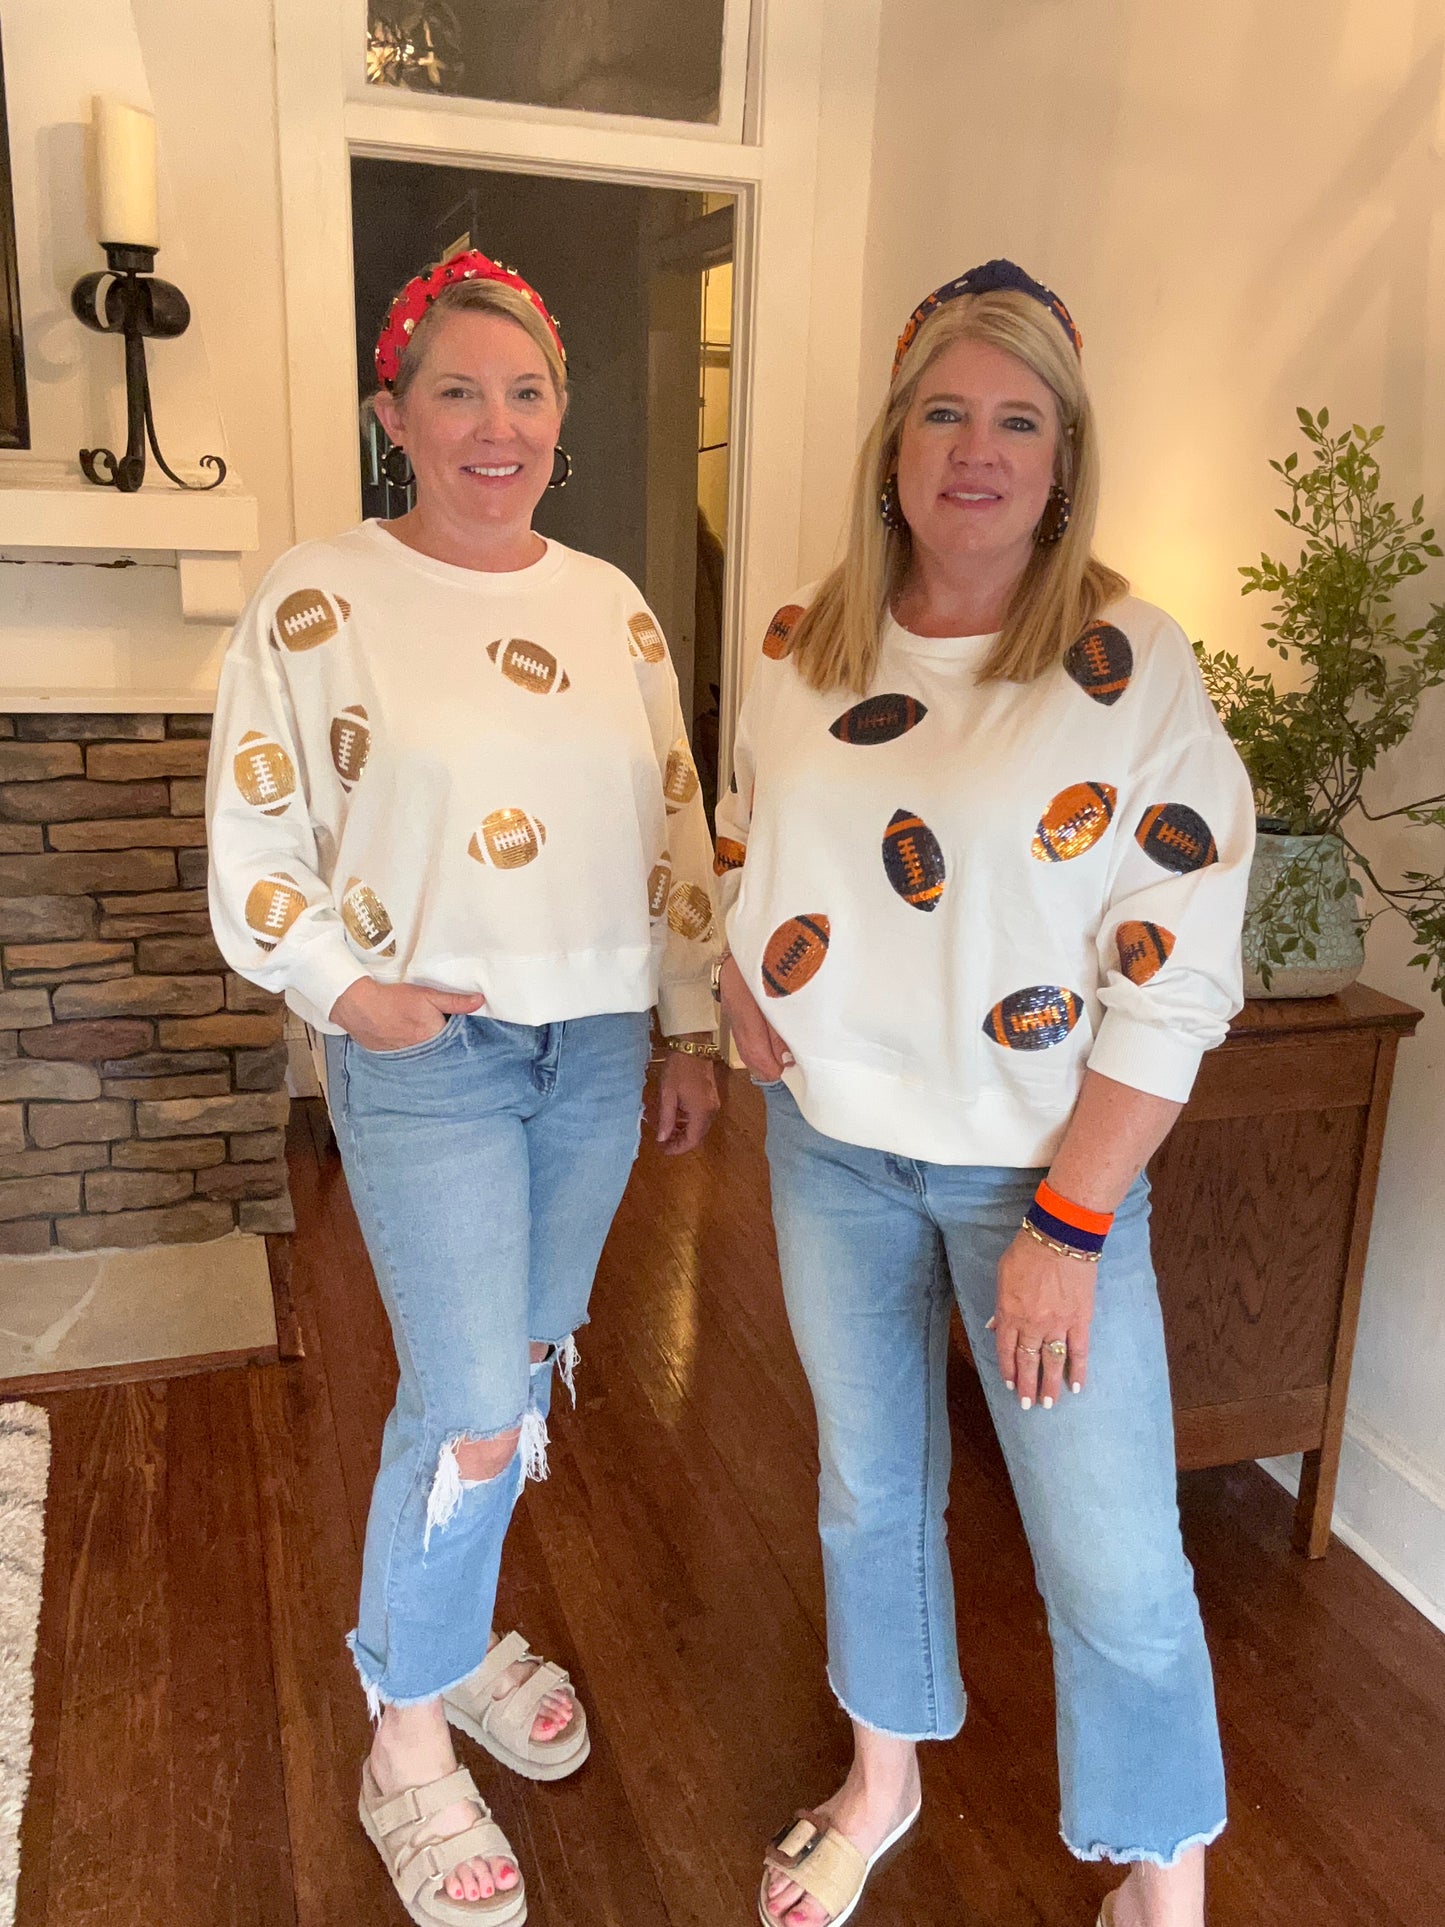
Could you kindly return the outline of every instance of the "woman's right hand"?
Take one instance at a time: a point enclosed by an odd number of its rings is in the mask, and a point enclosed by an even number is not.
[[[746,1069],[758,1082],[771,1083],[779,1081],[785,1069],[793,1065],[794,1059],[783,1039],[774,1031],[747,985],[734,958],[730,956],[723,963],[719,981],[721,1004],[733,1040]]]
[[[479,993],[452,993],[423,985],[383,984],[370,977],[361,977],[344,991],[331,1008],[330,1018],[366,1050],[383,1052],[407,1049],[435,1037],[452,1014],[471,1014],[482,1008],[486,999]]]

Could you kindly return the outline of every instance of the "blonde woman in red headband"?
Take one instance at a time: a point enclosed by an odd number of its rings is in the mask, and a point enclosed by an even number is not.
[[[885,402],[859,460],[845,561],[774,619],[739,724],[736,791],[717,812],[731,899],[722,995],[738,1049],[766,1092],[773,1207],[788,1314],[817,1406],[830,1685],[854,1725],[854,1763],[844,1785],[784,1827],[769,1849],[758,1906],[766,1927],[842,1927],[880,1855],[910,1829],[921,1807],[918,1743],[955,1735],[966,1712],[944,1524],[950,1454],[944,1368],[952,1306],[959,1306],[1027,1530],[1054,1646],[1064,1842],[1077,1856],[1131,1867],[1104,1909],[1104,1927],[1204,1927],[1204,1849],[1224,1825],[1224,1785],[1208,1655],[1177,1516],[1170,1398],[1142,1172],[1242,997],[1239,938],[1254,829],[1249,784],[1205,694],[1185,635],[1092,555],[1098,448],[1073,325],[1061,301],[1009,262],[992,262],[938,291],[909,319]]]
[[[351,1194],[394,1333],[400,1376],[368,1515],[358,1623],[348,1640],[377,1726],[362,1777],[360,1817],[419,1927],[515,1927],[527,1913],[518,1859],[452,1749],[455,1726],[521,1775],[549,1781],[575,1772],[590,1750],[586,1719],[567,1674],[491,1624],[504,1537],[526,1478],[544,1476],[553,1371],[570,1390],[595,1267],[636,1153],[652,1010],[667,1042],[655,1130],[669,1153],[696,1146],[716,1109],[711,968],[717,952],[708,829],[666,645],[640,593],[618,569],[534,533],[531,518],[548,485],[567,473],[558,442],[568,394],[560,334],[534,290],[483,255],[464,253],[408,285],[394,303],[377,349],[378,415],[418,478],[412,513],[295,548],[276,565],[238,625],[221,677],[210,770],[210,896],[217,941],[236,971],[277,992],[324,1036],[331,1112]]]

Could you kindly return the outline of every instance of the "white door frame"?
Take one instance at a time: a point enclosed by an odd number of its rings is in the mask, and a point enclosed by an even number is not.
[[[721,729],[722,769],[730,767],[733,730],[744,679],[744,638],[759,637],[779,599],[799,580],[809,329],[825,0],[753,0],[750,33],[746,5],[729,0],[722,114],[739,128],[701,127],[434,98],[362,84],[365,0],[276,0],[276,63],[295,529],[298,540],[335,533],[360,519],[349,162],[352,155],[440,162],[734,194],[737,198],[733,385]],[[749,58],[746,108],[739,59]]]

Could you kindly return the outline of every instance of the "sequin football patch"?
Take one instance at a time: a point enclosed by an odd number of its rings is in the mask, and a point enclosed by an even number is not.
[[[344,788],[349,791],[360,778],[365,768],[371,748],[371,733],[367,712],[363,706],[354,705],[346,708],[332,718],[329,733],[329,744],[334,768]]]
[[[650,921],[660,921],[667,909],[672,877],[671,857],[669,851],[664,851],[650,872],[647,889]]]
[[[698,884],[686,882],[677,884],[670,893],[667,910],[667,920],[670,928],[684,939],[701,942],[711,934],[713,927],[712,905],[706,890]]]
[[[489,813],[474,832],[468,844],[468,854],[479,863],[505,871],[522,868],[536,860],[546,843],[546,828],[540,821],[521,808],[508,806]]]
[[[281,744],[257,731],[250,731],[241,737],[233,762],[233,774],[239,792],[248,806],[267,816],[278,816],[285,813],[296,794],[296,772],[292,758]]]
[[[629,648],[633,655],[652,664],[661,662],[667,654],[665,641],[651,615],[646,610],[635,613],[628,618]]]
[[[1070,647],[1064,658],[1064,669],[1077,685],[1095,701],[1105,706],[1116,704],[1129,685],[1133,672],[1133,650],[1128,638],[1123,631],[1106,622],[1090,625]]]
[[[1184,803],[1167,802],[1150,806],[1145,812],[1135,832],[1136,841],[1149,857],[1160,866],[1177,874],[1188,874],[1218,861],[1218,852],[1210,827],[1200,814]]]
[[[699,790],[699,778],[685,738],[679,738],[669,752],[663,774],[663,792],[667,814],[674,814],[690,803]]]
[[[396,944],[391,919],[385,907],[371,887],[353,876],[348,881],[339,906],[343,924],[354,945],[364,953],[388,958],[396,954]]]
[[[765,948],[762,965],[763,984],[766,995],[777,998],[795,994],[815,977],[826,959],[831,934],[829,918],[817,912],[790,917],[774,931]]]
[[[943,894],[946,881],[946,868],[943,850],[935,833],[914,813],[899,809],[890,820],[882,840],[882,858],[886,876],[894,891],[912,907],[928,912],[935,910]]]
[[[781,660],[789,654],[793,630],[804,611],[801,605],[785,605],[774,614],[765,633],[762,646],[763,654],[771,660]]]
[[[885,692],[865,699],[846,710],[830,727],[830,734],[843,743],[862,746],[884,744],[894,741],[918,726],[928,714],[926,706],[913,696],[896,692]]]
[[[307,899],[294,878],[287,873],[278,871],[262,877],[253,884],[247,896],[244,912],[246,922],[259,948],[267,952],[275,948],[307,906]]]
[[[1097,782],[1081,782],[1069,786],[1053,797],[1040,820],[1031,845],[1031,853],[1036,860],[1055,863],[1072,860],[1094,847],[1105,834],[1112,821],[1117,801],[1115,786]]]
[[[1015,1051],[1036,1052],[1050,1048],[1065,1040],[1077,1024],[1083,1008],[1081,998],[1070,989],[1052,985],[1034,985],[1010,993],[990,1010],[982,1026],[985,1034],[996,1044]]]
[[[276,611],[272,626],[272,638],[276,645],[290,652],[304,652],[334,638],[351,613],[347,600],[318,589],[309,588],[295,591],[283,599]]]
[[[541,645],[523,638],[512,638],[507,640],[496,639],[487,646],[486,654],[505,679],[516,687],[542,695],[561,694],[570,687],[570,679],[553,653]]]
[[[1176,942],[1174,933],[1155,923],[1139,920],[1129,920],[1120,923],[1115,934],[1120,973],[1133,984],[1142,985],[1151,980],[1169,959]]]

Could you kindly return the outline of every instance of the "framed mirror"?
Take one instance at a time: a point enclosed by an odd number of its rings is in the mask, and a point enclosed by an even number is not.
[[[12,178],[4,84],[3,49],[0,45],[0,448],[26,449],[31,446],[24,369]]]

